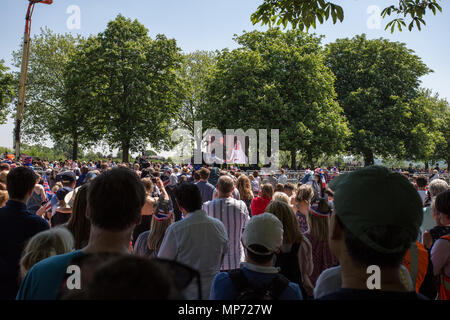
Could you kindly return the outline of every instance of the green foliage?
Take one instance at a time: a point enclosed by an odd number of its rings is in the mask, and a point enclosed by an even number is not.
[[[185,98],[177,115],[177,121],[183,129],[185,128],[192,132],[194,131],[194,121],[199,119],[199,114],[201,114],[201,109],[205,103],[204,99],[205,95],[205,91],[213,69],[216,63],[216,55],[214,52],[204,51],[196,51],[185,55],[181,72],[181,76],[185,91]]]
[[[295,152],[301,150],[310,160],[323,152],[336,153],[345,148],[345,141],[349,134],[346,122],[342,114],[342,110],[335,100],[336,96],[333,85],[335,77],[324,64],[324,58],[320,44],[321,39],[295,30],[284,33],[277,29],[272,29],[266,32],[248,32],[234,39],[242,46],[232,51],[224,50],[219,54],[217,65],[207,89],[206,105],[202,118],[208,128],[216,127],[223,132],[227,129],[268,129],[280,129],[280,150]]]
[[[123,151],[123,158],[127,159],[130,150],[140,152],[144,151],[150,142],[154,148],[164,146],[170,137],[171,122],[179,108],[182,94],[179,72],[182,60],[182,55],[174,40],[169,40],[163,35],[157,35],[153,41],[148,35],[148,30],[136,20],[132,21],[120,15],[114,20],[109,22],[105,31],[89,39],[77,56],[69,75],[74,86],[72,101],[77,98],[95,114],[95,118],[90,126],[102,132],[104,138],[112,148],[120,147]]]
[[[343,108],[353,134],[349,151],[353,154],[364,155],[367,164],[372,163],[374,155],[385,157],[389,156],[404,157],[407,153],[407,141],[411,136],[412,130],[417,129],[421,118],[417,116],[417,110],[411,102],[419,96],[420,77],[432,71],[409,49],[403,44],[382,39],[372,40],[367,40],[364,34],[350,39],[339,39],[327,46],[327,64],[336,76],[335,86],[339,103]]]
[[[14,86],[13,75],[7,71],[9,70],[4,64],[4,60],[0,60],[0,124],[4,124],[7,120],[7,116],[9,112],[10,103],[12,102],[14,94]]]
[[[31,42],[24,113],[23,128],[24,141],[32,144],[45,142],[49,137],[54,143],[63,142],[72,145],[77,138],[76,131],[88,130],[84,139],[78,138],[79,143],[87,146],[93,141],[87,138],[91,133],[88,127],[83,127],[83,122],[79,120],[82,113],[74,105],[68,104],[65,97],[68,90],[65,77],[66,68],[72,56],[76,51],[76,46],[84,41],[80,36],[75,37],[70,34],[54,34],[49,28],[41,29],[41,33],[34,36]],[[22,60],[22,50],[13,53],[13,57],[16,67],[20,68]],[[92,117],[92,112],[85,115]],[[16,77],[18,82],[19,76],[17,72]]]
[[[261,23],[262,25],[277,26],[282,25],[285,29],[289,23],[294,29],[307,30],[311,27],[315,29],[317,21],[321,24],[331,18],[334,25],[339,20],[341,23],[344,19],[344,11],[342,7],[332,2],[323,0],[308,0],[304,1],[294,0],[265,0],[251,16],[252,24]],[[406,27],[405,19],[411,19],[407,29],[410,31],[416,26],[420,31],[422,25],[426,24],[423,18],[426,13],[431,11],[435,16],[437,11],[442,12],[442,7],[438,4],[439,0],[398,0],[393,2],[398,4],[386,7],[382,12],[382,17],[394,15],[403,17],[393,19],[387,24],[385,29],[391,28],[391,32],[394,32],[396,25],[401,32],[403,27]]]

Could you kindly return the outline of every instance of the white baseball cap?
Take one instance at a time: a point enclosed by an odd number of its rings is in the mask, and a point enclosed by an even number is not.
[[[276,251],[281,247],[283,240],[283,234],[284,232],[282,223],[273,213],[264,213],[253,217],[249,220],[244,230],[242,237],[242,241],[247,250],[259,255],[269,255]],[[257,252],[248,247],[251,245],[260,245],[265,247],[268,251],[267,253],[263,253]]]

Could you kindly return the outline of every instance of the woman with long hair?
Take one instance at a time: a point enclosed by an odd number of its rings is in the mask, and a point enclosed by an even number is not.
[[[309,185],[303,184],[296,191],[294,208],[297,210],[295,214],[297,218],[299,227],[301,232],[303,233],[307,232],[308,228],[306,217],[308,214],[311,202],[314,196],[314,189]]]
[[[332,210],[331,206],[325,198],[321,198],[317,203],[311,206],[307,215],[308,231],[304,234],[311,243],[313,255],[312,255],[314,267],[313,271],[310,277],[311,283],[315,286],[317,278],[324,270],[332,267],[338,264],[337,258],[331,253],[328,240],[329,228],[329,223]]]
[[[266,212],[274,214],[282,223],[284,232],[283,237],[283,244],[277,256],[275,266],[280,268],[280,273],[287,277],[292,282],[297,283],[302,291],[305,300],[308,296],[312,297],[314,288],[310,280],[311,275],[314,267],[312,260],[312,248],[308,239],[304,237],[300,230],[294,213],[289,205],[283,201],[272,201],[266,209]]]
[[[90,233],[90,229],[91,225],[89,220],[86,215],[87,203],[87,191],[89,184],[88,182],[77,189],[74,202],[71,216],[68,222],[64,226],[71,232],[73,236],[75,241],[74,246],[76,250],[78,250],[86,246],[89,240]]]
[[[135,243],[133,251],[135,255],[151,258],[156,258],[161,244],[164,237],[167,229],[174,221],[174,217],[173,210],[170,205],[170,201],[162,198],[160,198],[156,207],[153,218],[151,222],[150,230],[144,232],[140,234]]]
[[[240,199],[245,202],[246,205],[249,212],[249,216],[251,217],[252,215],[251,208],[251,204],[254,197],[251,185],[250,180],[247,176],[243,175],[240,175],[237,181],[236,187],[238,190],[240,195]]]

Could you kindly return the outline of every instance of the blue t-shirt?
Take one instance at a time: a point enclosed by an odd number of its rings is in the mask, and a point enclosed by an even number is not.
[[[210,300],[234,300],[238,294],[227,272],[220,272],[215,277],[212,284],[210,295]],[[273,280],[277,273],[265,273],[253,271],[248,269],[244,266],[240,266],[250,284],[256,287],[262,287],[263,285],[267,285]],[[289,281],[289,284],[280,296],[278,300],[302,300],[303,298],[298,284]]]
[[[55,256],[45,259],[39,262],[30,269],[22,283],[15,300],[56,300],[63,280],[66,274],[68,265],[72,259],[83,254],[83,252],[79,250],[68,253]]]

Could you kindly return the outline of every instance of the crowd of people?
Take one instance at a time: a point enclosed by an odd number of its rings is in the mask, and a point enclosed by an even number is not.
[[[371,166],[347,173],[340,173],[338,168],[312,168],[293,180],[283,168],[278,175],[257,170],[250,172],[207,166],[175,165],[142,161],[131,163],[63,161],[0,164],[0,299],[34,300],[79,299],[95,299],[281,300],[402,299],[450,300],[450,191],[447,182],[437,174],[430,177],[407,170],[399,173],[380,166]],[[374,290],[368,287],[368,268],[374,266],[380,269],[378,284]],[[77,280],[77,269],[82,276]]]

